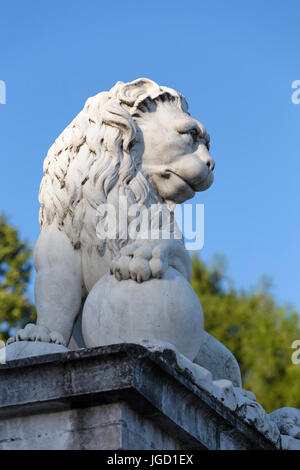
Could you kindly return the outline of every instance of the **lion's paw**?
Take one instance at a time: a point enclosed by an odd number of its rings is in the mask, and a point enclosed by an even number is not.
[[[53,343],[60,345],[66,346],[66,342],[61,334],[57,332],[53,331],[50,334],[50,342]]]
[[[8,339],[7,344],[10,344],[17,341],[36,341],[53,343],[60,344],[66,347],[66,343],[63,337],[57,332],[51,332],[47,327],[39,325],[28,323],[24,328],[17,331],[14,336]]]
[[[110,268],[110,272],[115,275],[116,279],[120,281],[123,280],[131,279],[139,283],[147,280],[151,278],[161,278],[164,274],[168,267],[167,258],[159,248],[157,243],[140,240],[126,246],[120,250],[120,255],[112,261]]]

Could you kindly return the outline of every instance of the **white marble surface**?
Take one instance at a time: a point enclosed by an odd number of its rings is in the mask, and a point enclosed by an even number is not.
[[[136,206],[153,219],[151,210],[155,204],[171,217],[175,205],[193,197],[196,192],[206,190],[213,182],[214,161],[209,153],[209,136],[203,124],[189,114],[186,100],[180,93],[142,77],[130,83],[119,82],[108,92],[103,92],[88,99],[83,109],[52,145],[44,162],[44,173],[39,195],[41,233],[35,249],[34,260],[36,270],[35,295],[38,323],[20,331],[9,341],[44,340],[68,346],[76,319],[81,312],[83,304],[82,299],[87,298],[85,312],[93,306],[96,318],[103,305],[113,304],[109,312],[116,312],[116,306],[127,305],[131,315],[132,335],[120,333],[128,327],[120,312],[106,329],[106,338],[126,338],[157,337],[172,342],[190,357],[195,356],[200,345],[203,323],[201,305],[188,283],[191,277],[191,260],[184,246],[179,228],[170,222],[155,225],[156,234],[163,233],[168,237],[162,240],[150,233],[144,238],[145,231],[128,232],[126,238],[119,230],[113,238],[109,235],[103,238],[103,230],[112,218],[103,210],[104,204],[119,208],[127,229],[131,229],[136,219],[128,210]],[[103,344],[101,328],[92,315],[85,314],[85,339],[87,344]],[[105,300],[102,299],[102,285],[100,280],[98,295],[89,293],[98,281],[111,271],[117,280],[111,289],[105,287]],[[175,269],[182,282],[182,287],[166,274],[170,268]],[[125,198],[127,209],[119,202]],[[170,314],[173,309],[175,317]]]
[[[141,284],[128,280],[120,282],[116,280],[114,276],[108,274],[97,283],[91,291],[85,304],[82,320],[83,336],[88,347],[93,347],[118,343],[138,343],[143,339],[164,341],[173,344],[177,350],[190,359],[194,359],[198,351],[203,332],[203,315],[201,305],[190,284],[174,268],[169,268],[162,279],[152,279]]]

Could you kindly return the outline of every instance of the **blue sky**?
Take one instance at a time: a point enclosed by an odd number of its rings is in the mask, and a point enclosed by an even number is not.
[[[208,192],[197,195],[193,202],[205,203],[205,244],[201,254],[206,261],[216,252],[224,253],[228,261],[228,272],[238,287],[251,288],[264,273],[274,278],[273,292],[281,303],[292,303],[300,312],[300,222],[299,217],[300,195],[299,183],[300,169],[300,105],[291,104],[292,82],[300,78],[300,1],[251,0],[194,0],[110,1],[19,1],[1,2],[0,21],[0,79],[5,81],[7,88],[7,104],[0,106],[0,208],[33,246],[38,236],[38,191],[42,173],[42,161],[53,141],[80,110],[88,97],[113,86],[117,80],[128,81],[144,76],[182,92],[190,104],[190,112],[205,124],[211,136],[211,151],[216,163],[215,184]]]

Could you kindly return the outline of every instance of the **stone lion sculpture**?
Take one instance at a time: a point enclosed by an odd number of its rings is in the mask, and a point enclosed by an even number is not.
[[[213,182],[214,162],[209,153],[209,136],[204,126],[189,115],[187,103],[184,97],[174,90],[157,84],[149,79],[142,78],[129,83],[118,82],[109,92],[102,92],[88,99],[83,109],[60,135],[50,149],[44,163],[42,180],[39,194],[41,231],[34,253],[34,263],[37,273],[35,284],[35,296],[37,312],[37,325],[30,324],[10,338],[9,343],[16,341],[41,341],[68,346],[76,320],[80,315],[89,293],[98,281],[110,272],[118,281],[140,283],[162,278],[171,267],[189,283],[191,276],[191,260],[178,233],[173,212],[174,206],[193,197],[195,192],[207,190]],[[98,236],[108,225],[107,213],[101,209],[103,205],[110,204],[122,213],[119,201],[123,198],[129,207],[137,205],[149,211],[154,203],[169,212],[171,223],[167,228],[168,238],[146,239],[139,235],[136,239],[122,236],[122,229],[118,224],[115,237]],[[239,385],[240,379],[238,366],[230,352],[207,333],[203,341],[204,349],[198,353],[197,361],[205,366],[213,364],[217,375],[229,378]],[[133,220],[128,211],[125,227]],[[165,228],[157,225],[158,232],[163,232]]]

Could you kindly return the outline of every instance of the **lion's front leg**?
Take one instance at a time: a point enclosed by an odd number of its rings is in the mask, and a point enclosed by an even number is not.
[[[142,282],[152,278],[161,278],[170,266],[179,271],[189,282],[191,278],[191,263],[190,258],[181,240],[137,240],[126,246],[120,250],[120,254],[111,263],[110,271],[119,281],[123,280],[132,279],[138,282]]]
[[[39,239],[35,248],[34,258],[34,262],[37,273],[35,284],[35,295],[37,314],[37,324],[27,324],[24,329],[17,331],[15,335],[8,340],[8,344],[17,341],[42,341],[65,345],[68,345],[77,316],[80,312],[82,295],[82,281],[80,253],[74,250],[67,236],[53,227],[41,232]]]

